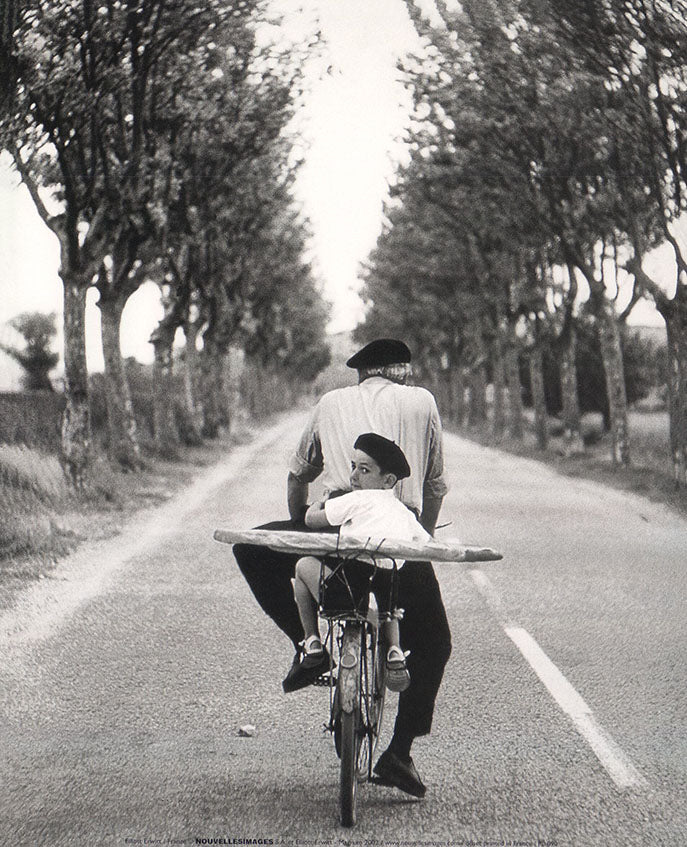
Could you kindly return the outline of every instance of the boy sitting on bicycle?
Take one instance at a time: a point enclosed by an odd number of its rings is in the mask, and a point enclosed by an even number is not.
[[[381,539],[386,537],[407,541],[427,541],[432,538],[417,521],[414,514],[395,496],[393,489],[398,481],[410,476],[410,468],[403,452],[396,443],[376,433],[365,433],[356,438],[351,463],[350,483],[352,491],[329,500],[312,504],[304,515],[307,527],[317,530],[339,525],[339,535]],[[284,690],[290,692],[306,687],[329,669],[329,656],[320,638],[317,614],[321,568],[325,580],[338,578],[334,591],[358,594],[371,588],[375,594],[380,612],[392,615],[383,623],[383,632],[388,649],[386,660],[388,689],[403,692],[411,682],[400,643],[398,618],[403,612],[396,609],[392,589],[393,562],[388,559],[358,555],[354,561],[333,562],[334,570],[313,556],[302,557],[296,564],[294,594],[305,633],[303,659]]]

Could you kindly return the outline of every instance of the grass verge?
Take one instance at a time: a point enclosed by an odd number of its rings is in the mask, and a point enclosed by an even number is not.
[[[236,445],[250,437],[247,429],[231,435],[226,434],[195,447],[180,447],[175,459],[146,456],[144,470],[137,473],[125,473],[113,470],[104,458],[97,459],[90,485],[83,492],[75,493],[66,482],[56,456],[39,450],[17,445],[0,444],[0,609],[12,607],[15,593],[32,582],[55,577],[59,560],[85,542],[116,536],[134,513],[143,508],[167,501],[179,490],[190,484],[201,470],[214,464]]]
[[[583,432],[587,445],[583,454],[566,456],[564,443],[555,421],[551,422],[551,436],[546,450],[539,449],[529,415],[524,440],[516,440],[506,435],[497,440],[488,430],[447,425],[447,430],[476,442],[545,463],[564,475],[598,482],[617,489],[637,494],[655,502],[663,503],[687,517],[687,491],[676,489],[673,479],[669,444],[667,412],[632,412],[629,419],[631,464],[627,467],[614,466],[611,457],[611,436],[602,430],[600,415],[586,415],[583,420]]]

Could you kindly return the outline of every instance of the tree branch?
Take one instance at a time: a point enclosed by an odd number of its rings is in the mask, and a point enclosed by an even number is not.
[[[22,160],[18,148],[12,154],[16,166],[23,182],[27,189],[42,220],[54,233],[60,237],[63,235],[63,228],[60,223],[61,216],[54,216],[49,213],[39,193],[38,185],[33,178],[29,170],[24,164]]]
[[[641,266],[640,260],[634,255],[625,265],[625,269],[630,273],[634,275],[636,280],[644,291],[648,292],[654,300],[659,310],[664,310],[670,307],[671,301],[660,286],[652,279],[648,275]]]

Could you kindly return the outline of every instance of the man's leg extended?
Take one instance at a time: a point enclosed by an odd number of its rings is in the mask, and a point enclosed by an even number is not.
[[[451,635],[439,586],[431,562],[407,563],[399,572],[399,593],[398,606],[404,609],[404,615],[400,622],[401,644],[404,650],[410,650],[407,662],[412,684],[400,695],[394,735],[412,738],[428,734],[431,729],[435,701],[451,651]]]
[[[404,609],[404,615],[400,622],[401,648],[411,651],[406,661],[410,676],[410,686],[400,694],[397,716],[390,745],[377,762],[375,772],[383,781],[418,797],[424,796],[425,789],[409,754],[415,737],[430,733],[435,701],[451,650],[450,632],[440,591],[431,563],[407,563],[399,573],[399,587],[398,606]]]
[[[303,629],[294,597],[291,581],[294,576],[296,562],[299,558],[299,554],[281,553],[262,546],[246,544],[235,544],[232,549],[239,567],[257,601],[265,612],[289,638],[297,649],[304,636]],[[303,529],[302,523],[297,525],[291,520],[270,522],[257,528],[262,529],[288,530]]]

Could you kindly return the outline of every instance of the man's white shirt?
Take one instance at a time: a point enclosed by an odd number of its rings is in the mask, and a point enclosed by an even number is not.
[[[381,377],[372,377],[357,385],[328,392],[317,403],[290,463],[289,470],[302,482],[311,482],[322,473],[325,493],[350,490],[350,465],[354,442],[363,432],[375,432],[394,441],[401,447],[411,468],[411,476],[399,482],[395,488],[398,498],[420,514],[424,496],[440,498],[448,491],[443,475],[442,435],[441,422],[434,398],[430,392],[421,387],[400,385]]]

